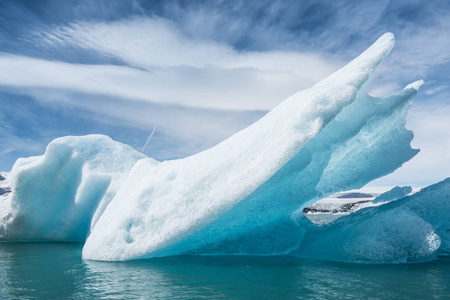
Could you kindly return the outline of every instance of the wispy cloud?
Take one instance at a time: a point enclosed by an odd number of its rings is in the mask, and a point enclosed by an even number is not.
[[[0,85],[19,88],[18,92],[32,94],[37,89],[53,89],[112,96],[160,103],[177,104],[193,107],[240,110],[270,109],[292,93],[309,86],[316,82],[312,78],[286,72],[267,71],[249,68],[224,69],[212,66],[199,69],[186,66],[165,68],[148,71],[125,66],[72,64],[4,54],[0,56]]]
[[[148,69],[184,66],[199,68],[213,66],[226,69],[249,68],[265,71],[297,73],[305,74],[313,80],[319,80],[336,66],[329,59],[322,57],[320,53],[287,51],[238,51],[227,44],[214,41],[184,36],[176,24],[162,18],[140,18],[107,23],[76,23],[68,26],[55,28],[45,33],[39,35],[38,42],[50,44],[56,46],[68,43],[75,47],[79,47],[99,52],[105,55],[113,56],[132,66]]]
[[[440,92],[444,90],[448,89],[449,86],[447,85],[443,85],[439,86],[425,90],[424,94],[430,96],[428,95],[432,95]]]
[[[335,70],[339,64],[316,54],[287,51],[247,52],[236,51],[229,46],[210,41],[188,39],[175,29],[174,25],[159,19],[139,18],[131,20],[108,23],[78,23],[67,27],[57,28],[39,36],[38,42],[57,47],[70,45],[87,49],[111,56],[123,61],[124,65],[90,65],[61,62],[4,54],[0,56],[0,85],[24,88],[40,88],[65,90],[142,100],[158,103],[166,103],[197,107],[239,110],[269,110],[292,93],[310,86]]]

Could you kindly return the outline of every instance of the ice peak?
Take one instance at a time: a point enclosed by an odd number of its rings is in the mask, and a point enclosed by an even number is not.
[[[393,33],[387,32],[377,39],[378,40],[374,43],[358,57],[354,60],[365,60],[369,63],[375,60],[380,62],[384,57],[388,55],[395,45],[395,38]]]
[[[404,89],[411,89],[411,88],[417,91],[418,91],[421,86],[422,86],[424,82],[421,78],[421,80],[418,80],[407,85]]]

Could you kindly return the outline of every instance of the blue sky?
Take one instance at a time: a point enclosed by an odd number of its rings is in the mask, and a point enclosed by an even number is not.
[[[0,170],[8,171],[18,157],[41,155],[50,141],[60,136],[96,133],[106,134],[141,151],[154,130],[154,134],[144,150],[145,154],[160,160],[184,157],[212,146],[255,121],[291,94],[314,84],[351,60],[388,30],[396,35],[396,47],[377,72],[371,87],[372,95],[384,96],[418,79],[426,80],[410,110],[406,127],[416,132],[413,147],[422,149],[419,154],[395,173],[376,181],[375,185],[409,184],[423,186],[449,177],[450,150],[450,3],[445,1],[333,1],[62,1],[0,1]]]

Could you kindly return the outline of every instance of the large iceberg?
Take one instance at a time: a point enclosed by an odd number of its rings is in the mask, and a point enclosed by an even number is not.
[[[347,244],[345,232],[342,239],[330,239],[334,229],[319,229],[304,218],[301,212],[304,207],[333,193],[362,187],[372,180],[392,172],[419,152],[409,147],[414,134],[404,128],[407,111],[422,81],[413,82],[404,89],[384,98],[375,98],[366,93],[373,72],[394,46],[394,36],[388,32],[357,58],[341,69],[309,89],[294,94],[257,122],[210,149],[184,159],[158,162],[104,136],[66,137],[51,142],[43,156],[17,160],[11,173],[12,194],[8,197],[12,207],[0,224],[0,238],[4,240],[87,240],[83,249],[83,258],[101,260],[125,260],[188,254],[278,255],[291,253],[314,257],[314,246],[323,247],[316,257],[347,261],[380,262],[396,262],[402,259],[388,253],[358,257],[352,252],[330,250]],[[378,232],[372,227],[379,217],[386,228],[407,229],[411,237],[398,241],[398,249],[408,249],[407,261],[431,260],[444,243],[441,235],[447,231],[437,230],[434,215],[427,216],[403,207],[401,218],[396,217],[396,212],[381,212],[361,225],[349,217],[332,225],[335,230],[367,232],[367,239]],[[355,241],[355,251],[371,250]],[[331,249],[326,240],[335,241]],[[379,246],[376,251],[390,251]],[[408,227],[412,222],[417,230]]]

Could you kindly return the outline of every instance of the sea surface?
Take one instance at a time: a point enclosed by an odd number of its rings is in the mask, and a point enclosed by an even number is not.
[[[238,257],[226,256],[204,257],[174,257],[124,262],[102,262],[81,260],[82,243],[0,243],[0,299],[188,299],[450,299],[450,257],[431,262],[416,264],[384,265],[367,265],[332,262],[291,257],[256,257],[242,256]]]

